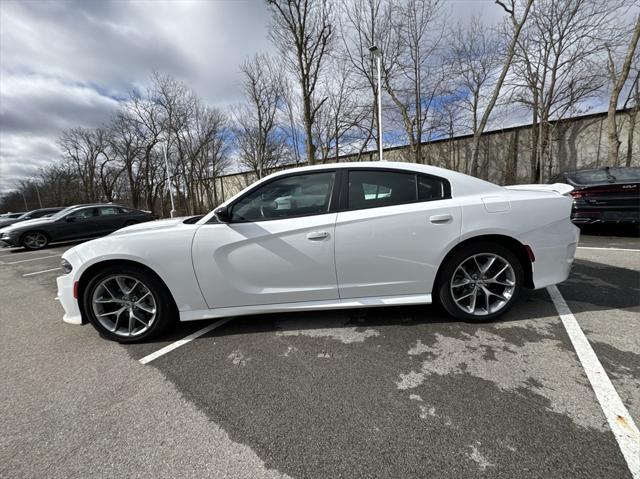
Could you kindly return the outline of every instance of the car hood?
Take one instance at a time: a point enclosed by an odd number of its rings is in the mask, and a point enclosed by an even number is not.
[[[160,220],[150,221],[129,226],[118,230],[112,233],[108,236],[117,236],[148,231],[153,231],[170,229],[182,224],[184,220],[189,217],[181,217],[179,218],[173,218]]]
[[[39,218],[35,219],[21,221],[10,225],[5,227],[0,226],[1,230],[5,233],[20,229],[27,227],[31,227],[50,224],[55,221],[49,218]]]
[[[3,228],[13,224],[19,222],[19,220],[15,218],[11,219],[0,219],[0,228]]]

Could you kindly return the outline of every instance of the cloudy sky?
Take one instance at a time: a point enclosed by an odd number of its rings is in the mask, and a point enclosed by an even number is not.
[[[223,106],[240,100],[238,65],[250,54],[273,49],[267,38],[268,12],[262,0],[226,0],[174,1],[152,0],[122,1],[88,0],[56,1],[0,0],[0,194],[12,188],[18,179],[32,176],[41,165],[60,159],[55,140],[64,129],[76,126],[92,127],[106,121],[121,99],[134,87],[145,87],[152,70],[168,73],[186,82],[209,104]],[[482,15],[488,23],[498,20],[503,12],[490,0],[448,0],[451,21],[468,19],[472,14]]]

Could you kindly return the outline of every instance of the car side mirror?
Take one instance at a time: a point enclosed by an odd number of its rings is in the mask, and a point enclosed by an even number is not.
[[[222,206],[214,210],[214,214],[215,216],[218,220],[219,221],[223,223],[229,223],[231,220],[230,213],[227,207],[226,206]]]

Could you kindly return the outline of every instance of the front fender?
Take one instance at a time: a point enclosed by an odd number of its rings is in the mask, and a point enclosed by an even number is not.
[[[84,272],[97,264],[109,261],[127,261],[140,264],[152,270],[165,284],[171,293],[179,311],[201,310],[207,307],[197,282],[194,270],[191,252],[191,244],[195,228],[165,231],[157,235],[145,232],[120,236],[110,236],[87,242],[73,248],[80,259],[80,263],[77,273],[78,281]]]

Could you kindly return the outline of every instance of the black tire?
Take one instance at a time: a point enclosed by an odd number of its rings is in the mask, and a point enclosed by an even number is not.
[[[114,265],[106,267],[93,276],[83,290],[83,308],[87,318],[103,338],[122,343],[135,343],[148,340],[161,334],[168,326],[172,324],[177,316],[177,309],[168,289],[162,281],[155,275],[142,268],[138,268],[133,265]],[[97,318],[93,303],[93,295],[104,280],[116,276],[125,276],[140,282],[152,295],[155,306],[155,318],[145,332],[131,336],[124,336],[122,330],[119,334],[109,329]],[[126,310],[123,315],[127,315]]]
[[[20,243],[25,249],[32,250],[39,250],[44,248],[48,246],[50,242],[50,237],[46,233],[42,231],[35,230],[33,231],[28,231],[23,234],[20,239]]]
[[[468,245],[455,252],[447,259],[439,276],[438,283],[436,289],[439,302],[448,314],[458,319],[471,322],[486,322],[497,318],[509,310],[517,300],[520,295],[524,279],[523,267],[516,255],[509,249],[499,244],[488,242],[477,242]],[[513,268],[507,273],[512,274],[515,285],[511,286],[506,286],[483,283],[479,277],[480,285],[474,282],[479,279],[470,279],[471,283],[465,286],[452,286],[452,282],[460,265],[468,265],[467,261],[472,261],[474,257],[487,259],[487,265],[489,256],[483,257],[483,255],[493,255],[497,257],[496,261],[503,260]],[[509,297],[506,302],[498,298],[489,300],[496,302],[497,311],[492,311],[493,305],[484,308],[478,307],[478,314],[472,314],[456,302],[451,291],[455,288],[471,288],[459,293],[461,297],[472,289],[484,298],[494,298],[494,294],[488,295],[484,293],[484,288],[497,292],[496,287],[506,288],[502,293],[504,298]],[[500,281],[511,282],[513,279],[504,277]],[[489,268],[488,274],[492,275],[497,270]],[[512,287],[508,294],[503,293]],[[482,275],[478,268],[478,276]]]

